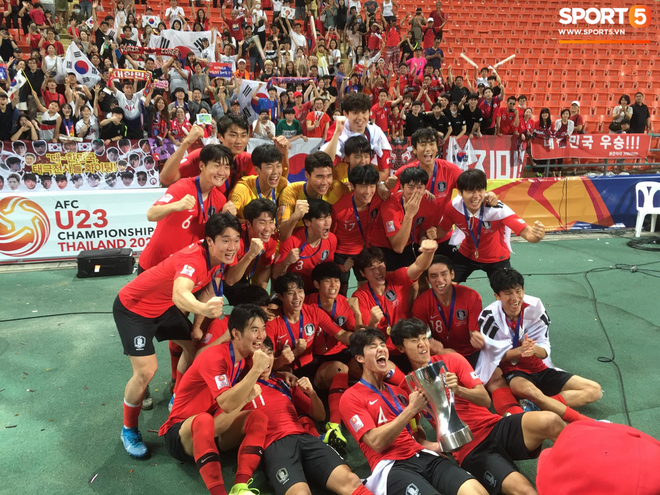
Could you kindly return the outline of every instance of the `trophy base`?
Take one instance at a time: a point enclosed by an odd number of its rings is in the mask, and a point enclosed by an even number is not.
[[[459,449],[473,440],[473,436],[468,426],[465,427],[450,434],[445,435],[438,439],[443,452],[453,452]]]

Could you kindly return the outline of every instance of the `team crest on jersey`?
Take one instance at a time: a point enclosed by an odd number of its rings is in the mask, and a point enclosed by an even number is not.
[[[284,468],[282,468],[277,471],[276,476],[277,479],[280,484],[285,484],[289,479],[289,475],[288,471]]]
[[[135,350],[140,351],[144,350],[146,343],[146,338],[143,336],[136,336],[134,339],[134,344]]]
[[[370,214],[372,219],[374,219],[378,216],[379,210],[379,208],[374,208],[376,209],[372,210]]]
[[[437,188],[438,192],[445,192],[447,188],[447,183],[444,181],[440,181],[439,183],[438,181]]]
[[[391,289],[387,289],[389,290],[386,290],[384,295],[386,299],[392,302],[396,300],[397,298],[395,291]]]
[[[407,486],[405,493],[405,495],[419,495],[420,493],[420,491],[418,487],[414,484],[411,484]]]
[[[403,407],[406,407],[408,404],[408,400],[405,396],[401,394],[397,394],[397,396],[396,396],[398,400]]]
[[[321,253],[321,261],[322,261],[326,260],[329,254],[329,251],[327,250],[323,250]]]
[[[309,323],[304,326],[304,331],[306,336],[310,336],[314,335],[315,331],[315,327],[314,324],[310,323]]]
[[[466,311],[462,309],[460,309],[456,311],[456,317],[458,320],[463,321],[466,319],[467,315]]]
[[[416,226],[420,226],[425,220],[425,217],[422,216],[422,217],[417,218],[415,224],[416,222]]]
[[[491,227],[491,222],[489,221],[483,221],[483,228],[488,229],[492,228]]]
[[[336,320],[336,324],[341,327],[346,321],[346,317],[343,316],[339,316]]]

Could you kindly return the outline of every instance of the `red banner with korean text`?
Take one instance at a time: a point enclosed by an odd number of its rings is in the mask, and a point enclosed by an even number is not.
[[[549,139],[537,138],[532,139],[532,155],[535,160],[541,160],[571,158],[599,160],[604,159],[645,159],[649,153],[651,142],[651,136],[644,134],[597,134],[593,135],[585,134],[575,134],[566,139],[553,138]]]

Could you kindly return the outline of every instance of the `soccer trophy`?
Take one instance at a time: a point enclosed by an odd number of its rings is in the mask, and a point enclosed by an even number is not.
[[[424,392],[428,402],[427,408],[436,421],[437,439],[441,446],[443,452],[454,452],[474,439],[468,426],[464,424],[457,414],[454,407],[454,393],[447,388],[445,375],[447,371],[445,362],[439,361],[415,370],[405,378],[410,390],[418,389]]]

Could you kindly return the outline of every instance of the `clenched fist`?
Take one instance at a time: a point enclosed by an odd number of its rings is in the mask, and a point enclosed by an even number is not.
[[[421,242],[419,249],[419,252],[422,253],[430,252],[434,252],[438,249],[438,245],[437,241],[429,239],[426,239]]]
[[[382,310],[379,306],[375,306],[371,308],[370,313],[370,319],[369,326],[374,326],[378,324],[384,317],[384,314]]]
[[[205,305],[203,312],[204,316],[212,319],[217,318],[223,314],[223,297],[212,297]]]
[[[309,211],[309,204],[307,200],[297,200],[296,203],[294,212],[292,216],[298,220],[302,219]]]
[[[294,353],[293,352],[290,347],[288,345],[283,348],[281,355],[286,361],[288,365],[289,364],[292,363],[295,359]]]
[[[252,258],[254,259],[264,251],[264,246],[263,241],[259,238],[252,238],[250,244],[249,248],[249,252]]]
[[[237,210],[235,204],[231,201],[227,201],[223,207],[222,212],[227,212],[234,216],[238,215],[237,214]]]
[[[264,372],[270,365],[270,359],[268,355],[264,352],[260,350],[258,350],[253,353],[252,359],[253,363],[253,368],[257,370],[260,374]]]
[[[295,248],[291,250],[287,256],[286,261],[287,264],[292,264],[296,263],[299,259],[300,254],[300,250],[299,248]]]
[[[304,353],[307,348],[307,341],[304,339],[300,339],[296,342],[295,347],[293,352],[296,357],[302,355],[300,354]]]
[[[188,194],[176,203],[176,211],[180,211],[191,210],[195,207],[196,203],[195,199],[192,195]]]

